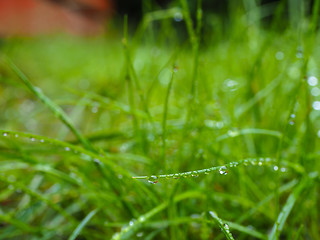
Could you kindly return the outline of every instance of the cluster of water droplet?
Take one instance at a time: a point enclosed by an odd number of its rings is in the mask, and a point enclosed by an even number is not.
[[[260,157],[262,158],[249,158],[236,162],[231,162],[223,166],[204,169],[193,171],[179,173],[162,175],[153,175],[149,177],[146,178],[148,182],[153,184],[157,183],[161,179],[176,179],[194,177],[199,177],[199,175],[203,174],[207,174],[216,172],[220,174],[221,175],[227,175],[228,173],[228,168],[231,168],[236,167],[240,165],[248,166],[249,165],[257,166],[270,165],[275,162],[275,159],[271,158],[264,158]],[[280,168],[281,172],[285,172],[287,170],[284,168]],[[278,170],[278,166],[274,166],[274,170],[276,171]]]
[[[296,115],[292,113],[290,116],[289,121],[289,125],[294,125],[295,123],[295,121]]]
[[[224,122],[220,121],[218,121],[206,119],[204,122],[205,126],[212,129],[222,129],[224,126]]]
[[[311,89],[310,90],[311,95],[316,98],[320,96],[320,90],[318,86],[318,84],[319,82],[317,77],[313,76],[309,76],[307,79],[307,82]],[[320,103],[319,99],[315,99],[315,101],[313,101],[312,106],[313,109],[318,111],[319,109],[320,111]]]

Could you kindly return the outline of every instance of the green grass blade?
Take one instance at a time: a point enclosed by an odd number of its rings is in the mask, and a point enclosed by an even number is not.
[[[268,239],[271,240],[277,240],[280,234],[284,227],[284,225],[291,211],[295,204],[297,199],[301,196],[302,191],[307,187],[314,178],[318,177],[318,173],[312,173],[307,177],[302,180],[301,181],[296,187],[293,191],[288,198],[279,215],[276,222],[273,227]]]
[[[221,166],[217,166],[209,168],[191,171],[186,172],[182,172],[170,174],[166,174],[147,176],[135,176],[131,178],[138,179],[146,179],[151,183],[155,183],[162,179],[175,179],[193,177],[197,177],[201,175],[204,175],[215,172],[220,174],[225,175],[227,174],[229,169],[232,168],[237,167],[241,165],[247,166],[248,165],[260,166],[267,165],[271,164],[275,162],[275,159],[271,158],[247,158],[249,159],[244,159],[239,161],[231,162],[227,164]]]
[[[49,108],[54,114],[57,117],[70,129],[83,145],[85,147],[90,150],[93,150],[93,147],[91,145],[81,133],[76,129],[71,120],[62,109],[61,107],[56,104],[42,92],[40,88],[33,86],[29,79],[10,59],[7,59],[8,64],[13,71],[19,78],[35,96]]]
[[[84,218],[73,232],[69,238],[67,239],[70,240],[75,240],[82,230],[87,224],[91,219],[98,211],[100,209],[95,209],[93,210]]]
[[[251,228],[243,226],[237,223],[226,221],[224,222],[232,229],[234,229],[240,232],[242,232],[254,237],[258,239],[267,239],[267,236]]]
[[[209,211],[209,215],[213,218],[214,222],[219,226],[221,230],[224,234],[226,238],[226,239],[230,240],[234,240],[234,239],[229,229],[229,226],[221,220],[215,212],[211,211]]]
[[[113,235],[112,240],[131,239],[132,234],[140,228],[144,222],[146,222],[152,217],[158,213],[162,211],[168,207],[169,202],[168,201],[159,205],[148,212],[140,216],[137,220],[129,222],[128,226],[122,229],[121,232],[117,233]],[[195,191],[189,191],[191,192],[186,192],[175,197],[173,200],[174,203],[190,198],[203,198],[203,194],[199,192]]]

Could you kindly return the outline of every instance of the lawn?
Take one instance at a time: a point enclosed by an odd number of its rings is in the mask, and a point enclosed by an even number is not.
[[[254,1],[230,1],[226,17],[202,8],[201,0],[189,6],[185,0],[146,13],[136,29],[125,16],[116,26],[122,31],[111,31],[104,36],[83,38],[60,35],[43,37],[2,39],[0,45],[0,183],[0,239],[185,239],[320,239],[319,199],[320,143],[320,42],[318,29],[320,1],[281,1],[276,3],[256,5]]]

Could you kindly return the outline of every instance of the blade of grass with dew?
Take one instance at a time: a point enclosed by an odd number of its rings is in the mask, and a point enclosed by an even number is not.
[[[70,240],[75,240],[81,232],[84,227],[86,226],[93,216],[97,213],[99,209],[95,209],[93,210],[84,218],[73,232],[69,238],[67,239]]]
[[[242,232],[259,239],[267,239],[267,236],[249,227],[247,227],[240,225],[240,224],[228,221],[225,221],[226,224],[232,229],[236,230],[240,232]]]
[[[234,239],[229,229],[229,226],[221,220],[215,212],[211,211],[209,211],[209,215],[213,218],[214,222],[219,226],[221,230],[224,234],[226,238],[226,239],[230,240],[234,240]]]
[[[233,162],[220,166],[216,166],[214,167],[197,170],[190,171],[186,172],[181,172],[170,174],[166,174],[147,176],[135,176],[131,178],[138,179],[147,179],[150,183],[155,183],[162,179],[175,179],[191,177],[198,177],[199,175],[203,175],[216,172],[220,174],[225,175],[227,174],[228,169],[242,165],[246,165],[245,166],[249,164],[257,166],[267,165],[272,163],[276,161],[272,158],[257,158],[259,159],[253,158],[247,158],[249,159],[245,159]]]
[[[226,139],[235,137],[243,135],[251,134],[260,135],[264,135],[271,136],[279,138],[282,136],[282,133],[278,131],[266,129],[246,128],[248,129],[243,129],[235,131],[231,131],[226,134],[221,135],[216,138],[217,143],[218,142]]]
[[[271,232],[269,235],[268,239],[270,240],[274,240],[278,239],[279,236],[284,227],[284,225],[291,211],[295,204],[297,199],[301,196],[302,191],[306,189],[310,183],[312,183],[315,178],[319,176],[317,172],[313,172],[307,176],[303,179],[301,181],[296,187],[293,191],[288,198],[279,215],[276,222],[273,227]]]
[[[72,89],[68,89],[68,91],[74,94],[85,97],[91,100],[93,100],[99,102],[99,103],[104,106],[99,106],[101,107],[105,106],[105,108],[113,110],[120,110],[124,113],[129,114],[133,114],[137,117],[144,118],[144,119],[148,118],[147,114],[145,112],[138,109],[134,109],[134,111],[131,111],[130,106],[107,97],[91,92],[86,91],[84,92],[78,90]]]
[[[69,183],[81,186],[81,182],[58,170],[48,165],[42,164],[34,165],[30,165],[26,163],[17,161],[1,161],[0,163],[1,169],[0,167],[0,172],[2,172],[21,169],[29,169],[35,171],[43,172],[56,177]]]
[[[113,168],[117,168],[117,173],[121,174],[124,176],[130,177],[129,173],[124,169],[114,163],[114,162],[110,161],[106,161],[106,159],[100,155],[91,151],[89,151],[79,146],[74,145],[66,142],[51,138],[39,135],[21,132],[12,131],[4,130],[0,130],[0,136],[11,137],[14,139],[19,138],[32,139],[34,143],[35,142],[37,141],[38,143],[45,144],[52,144],[52,145],[61,147],[66,150],[72,152],[77,155],[78,153],[81,157],[81,158],[92,162],[96,159],[103,161],[108,167]]]
[[[115,176],[115,172],[116,170],[116,175],[121,174],[122,178],[129,178],[131,177],[130,173],[123,168],[117,165],[112,161],[108,161],[103,157],[97,154],[80,147],[81,146],[76,146],[65,142],[50,138],[33,134],[25,133],[21,132],[9,131],[0,130],[0,136],[4,136],[7,138],[12,136],[14,140],[18,138],[34,139],[35,140],[42,144],[51,144],[55,146],[59,146],[70,151],[71,151],[75,154],[80,156],[83,161],[87,161],[95,164],[98,170],[102,175],[105,179],[107,181],[113,186],[113,191],[117,194],[119,189],[116,187],[114,181],[109,177],[109,173]],[[146,193],[153,201],[156,199],[153,193],[142,183],[138,183],[139,185],[139,191],[143,191],[142,197]],[[125,206],[128,203],[122,199],[121,203],[122,202]],[[105,170],[108,169],[108,172]],[[108,166],[108,168],[105,167]]]
[[[162,211],[168,207],[169,202],[167,201],[157,206],[148,212],[140,216],[137,220],[129,222],[128,227],[124,228],[119,232],[114,234],[112,238],[112,240],[117,240],[130,239],[130,238],[143,224],[145,222],[158,213]],[[191,199],[196,198],[203,198],[204,196],[203,194],[197,191],[189,191],[191,192],[186,192],[174,197],[173,202],[179,202],[183,200],[191,198]]]
[[[61,107],[56,104],[42,92],[40,88],[33,86],[29,79],[28,78],[11,60],[7,58],[7,62],[11,69],[35,96],[49,108],[54,114],[56,116],[70,129],[79,140],[82,144],[83,146],[89,150],[94,150],[92,146],[91,145],[81,133],[76,129],[71,120],[65,113],[62,109]]]

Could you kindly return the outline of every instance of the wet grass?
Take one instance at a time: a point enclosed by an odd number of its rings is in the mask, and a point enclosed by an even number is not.
[[[320,56],[318,28],[319,1],[314,1],[313,5],[296,1],[282,1],[278,4],[258,6],[236,2],[229,10],[230,19],[224,20],[202,9],[200,0],[194,13],[184,0],[172,8],[146,13],[139,28],[133,35],[129,35],[125,19],[123,36],[113,36],[83,39],[61,36],[4,40],[1,45],[0,86],[2,112],[0,119],[0,239],[238,239],[320,239],[319,224],[320,88],[318,84]]]

